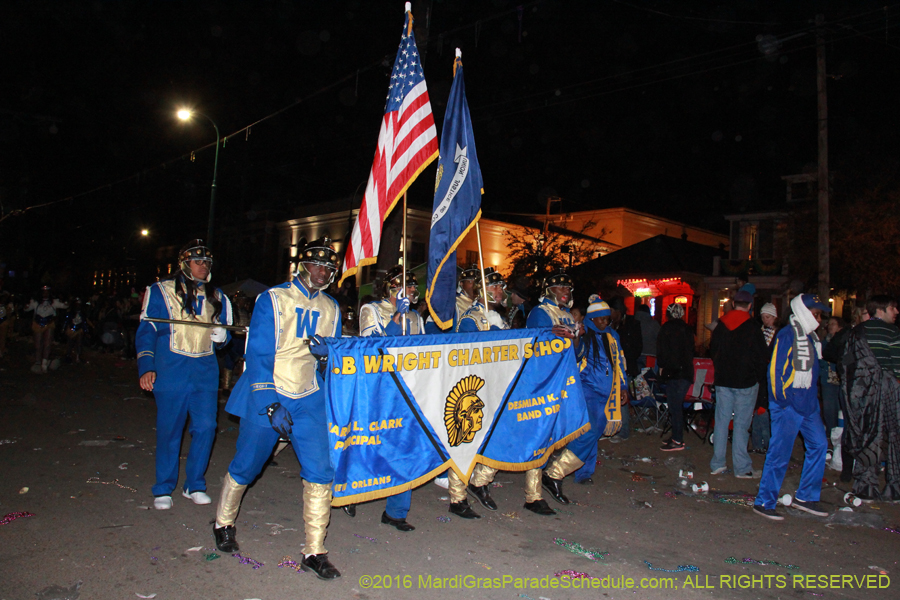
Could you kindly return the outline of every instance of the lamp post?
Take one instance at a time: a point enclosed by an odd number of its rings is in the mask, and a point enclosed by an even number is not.
[[[211,189],[209,217],[206,244],[208,247],[212,247],[215,205],[216,191],[216,181],[220,136],[219,130],[214,120],[206,114],[186,109],[182,109],[177,112],[177,117],[183,121],[188,121],[195,115],[205,117],[214,127],[216,134],[216,141],[214,167]]]

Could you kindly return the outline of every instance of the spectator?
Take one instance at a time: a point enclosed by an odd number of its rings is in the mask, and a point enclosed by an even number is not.
[[[660,330],[660,325],[650,314],[650,307],[644,304],[637,305],[635,313],[635,319],[640,323],[642,335],[642,350],[638,360],[638,371],[640,372],[647,366],[649,357],[655,358],[657,354],[657,341]]]
[[[679,451],[685,448],[683,437],[684,431],[683,402],[693,378],[693,363],[694,335],[689,325],[683,320],[685,312],[683,305],[673,303],[667,307],[667,321],[660,329],[655,345],[657,352],[657,365],[659,369],[659,380],[666,383],[666,398],[672,426],[672,436],[660,449],[664,451]]]
[[[826,435],[834,447],[835,457],[829,467],[841,470],[841,480],[846,483],[852,480],[852,467],[853,459],[849,452],[847,445],[843,443],[844,437],[844,428],[838,426],[840,420],[839,413],[841,409],[840,390],[840,379],[841,365],[850,329],[846,327],[847,323],[839,317],[831,316],[828,322],[828,334],[823,345],[823,354],[822,371],[827,366],[828,373],[826,377],[827,384],[820,375],[821,388],[823,393],[823,413],[827,411],[829,401],[826,397],[826,393],[835,393],[832,401],[837,403],[834,408],[833,421],[829,428],[829,416],[823,414],[826,427]]]
[[[750,452],[762,454],[766,454],[770,437],[770,423],[768,395],[768,388],[764,375],[760,382],[754,414],[752,419],[751,444]],[[762,325],[761,329],[768,349],[767,360],[771,359],[772,346],[778,329],[777,324],[777,310],[773,303],[766,303],[760,310]]]
[[[751,301],[749,311],[748,311],[751,316],[754,314],[753,308],[753,302],[752,300],[755,296],[757,291],[755,285],[749,282],[749,275],[747,272],[743,272],[737,276],[735,282],[737,288],[737,292],[747,292],[751,297]]]
[[[846,336],[848,332],[844,329],[842,319],[832,315],[827,321],[825,338],[823,345],[823,357],[820,367],[820,382],[822,397],[822,414],[825,427],[826,437],[830,439],[832,429],[837,426],[838,418],[838,413],[840,409],[840,382],[838,374],[838,364],[843,351],[843,346],[846,342]]]
[[[900,500],[900,465],[897,457],[900,452],[900,414],[900,387],[896,375],[900,359],[900,330],[894,325],[898,312],[896,300],[888,296],[873,296],[865,305],[870,318],[853,329],[849,335],[842,363],[842,401],[845,407],[844,424],[848,449],[854,459],[853,472],[853,493],[864,501],[883,500]],[[885,472],[886,486],[879,492],[879,470],[885,455],[882,445],[885,440],[888,446]]]
[[[714,383],[716,390],[714,452],[710,465],[712,474],[717,475],[725,473],[729,426],[733,416],[734,421],[732,451],[733,466],[736,478],[757,478],[760,472],[752,470],[752,462],[748,453],[749,430],[760,381],[765,372],[767,351],[762,331],[750,317],[749,313],[752,297],[747,291],[736,293],[734,300],[734,309],[722,317],[712,335],[710,350],[715,370]]]
[[[820,414],[816,386],[821,346],[815,332],[827,307],[819,301],[818,297],[810,294],[802,294],[792,299],[789,324],[777,333],[768,379],[772,425],[771,447],[767,455],[757,497],[754,504],[754,512],[772,520],[784,520],[775,508],[798,433],[803,436],[806,452],[798,490],[791,506],[817,516],[828,516],[819,506],[827,445]],[[737,422],[734,433],[737,439]]]

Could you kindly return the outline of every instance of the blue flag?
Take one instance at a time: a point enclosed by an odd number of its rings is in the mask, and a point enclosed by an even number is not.
[[[591,428],[579,375],[570,340],[555,337],[548,328],[473,333],[326,339],[329,351],[325,388],[330,448],[334,468],[334,507],[389,496],[418,486],[450,467],[466,482],[478,462],[503,470],[522,471],[542,466],[553,452]]]
[[[471,121],[466,99],[462,64],[458,48],[454,70],[455,74],[449,97],[442,130],[431,225],[428,264],[428,282],[426,296],[431,316],[441,329],[445,329],[451,325],[455,312],[456,288],[456,248],[481,216],[481,200],[483,181],[477,157]]]

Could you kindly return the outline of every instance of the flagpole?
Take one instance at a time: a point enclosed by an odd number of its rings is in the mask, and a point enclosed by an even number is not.
[[[479,261],[482,284],[482,292],[484,296],[485,309],[487,312],[488,306],[488,296],[486,286],[485,272],[480,231],[480,223],[476,221],[475,225],[479,256]],[[475,300],[477,301],[477,296]]]
[[[407,280],[406,276],[407,268],[407,193],[404,191],[403,198],[402,240],[402,289],[403,297],[406,298],[407,292]],[[406,315],[401,314],[402,335],[407,335],[407,320]]]

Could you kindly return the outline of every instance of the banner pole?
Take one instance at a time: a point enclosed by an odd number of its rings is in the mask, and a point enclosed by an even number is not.
[[[485,270],[483,257],[482,244],[480,232],[480,224],[477,220],[475,224],[479,256],[479,262],[482,285],[482,292],[484,296],[484,301],[485,311],[489,309],[488,302],[488,295],[486,287]],[[477,301],[477,296],[475,300]]]
[[[407,268],[407,193],[404,191],[403,200],[402,240],[402,293],[405,299],[407,292],[407,280],[406,276]],[[402,336],[407,334],[407,319],[406,315],[401,315]]]

